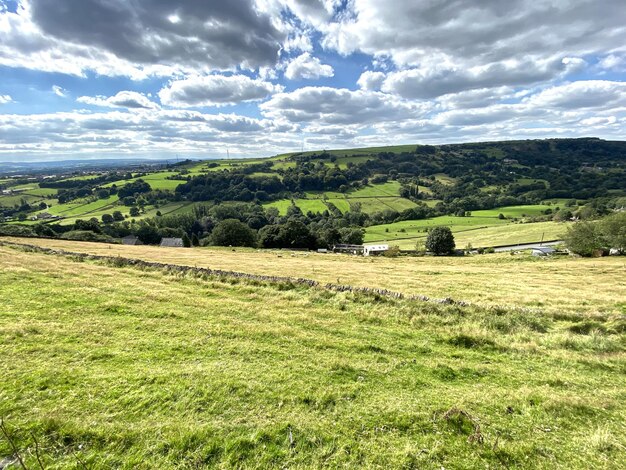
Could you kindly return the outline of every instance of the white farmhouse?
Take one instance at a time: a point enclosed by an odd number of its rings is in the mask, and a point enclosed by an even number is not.
[[[389,250],[389,245],[387,244],[381,244],[379,245],[368,245],[364,246],[364,256],[369,256],[380,255]]]

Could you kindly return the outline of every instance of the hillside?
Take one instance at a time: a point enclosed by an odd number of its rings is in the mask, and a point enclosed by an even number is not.
[[[68,231],[94,231],[117,239],[132,232],[149,244],[159,236],[144,237],[141,233],[143,221],[164,236],[187,233],[209,242],[212,229],[226,216],[240,220],[257,233],[261,245],[267,247],[326,247],[340,241],[349,243],[355,239],[355,232],[341,229],[360,229],[366,242],[390,242],[411,250],[431,226],[448,225],[459,235],[458,247],[512,244],[560,238],[565,229],[564,225],[547,223],[601,216],[626,204],[626,143],[588,138],[498,142],[433,146],[417,145],[284,154],[265,159],[183,162],[160,169],[135,172],[116,170],[83,174],[0,179],[0,221],[27,227],[7,234],[26,234],[33,229],[37,235],[61,236]],[[297,219],[306,225],[310,236],[299,240],[289,237],[280,241],[269,227],[278,229],[288,221]],[[182,224],[179,217],[194,217],[195,223]],[[543,222],[544,226],[527,226],[526,222]]]
[[[575,259],[568,257],[556,257],[549,259],[538,259],[526,254],[500,254],[466,257],[367,258],[341,255],[269,250],[210,248],[187,249],[80,242],[63,240],[11,238],[0,237],[0,243],[8,242],[103,256],[113,256],[185,266],[200,267],[270,276],[276,275],[311,279],[324,284],[329,283],[353,286],[382,288],[409,295],[424,295],[435,299],[450,298],[486,307],[523,307],[538,312],[565,313],[626,314],[626,286],[622,281],[625,261],[620,257],[609,257],[597,259]]]
[[[37,468],[38,457],[46,468],[227,468],[330,468],[343,467],[412,468],[617,468],[626,458],[623,394],[626,385],[623,317],[582,312],[533,314],[515,309],[450,306],[301,287],[285,283],[268,283],[161,271],[32,252],[0,246],[0,293],[5,307],[0,311],[0,395],[0,415],[13,444],[29,468]],[[0,439],[0,458],[14,454],[6,439]],[[564,287],[590,289],[590,284],[571,278]],[[571,267],[584,274],[590,266]],[[599,273],[609,267],[603,263],[595,266]]]

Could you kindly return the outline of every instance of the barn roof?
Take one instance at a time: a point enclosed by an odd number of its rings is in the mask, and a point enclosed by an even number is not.
[[[127,245],[141,245],[142,243],[137,236],[130,235],[122,238],[122,244]]]
[[[184,247],[183,243],[182,238],[162,238],[160,246],[165,247]]]

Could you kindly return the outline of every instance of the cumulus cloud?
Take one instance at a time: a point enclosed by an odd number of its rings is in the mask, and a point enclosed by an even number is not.
[[[269,145],[272,140],[287,142],[286,138],[274,135],[276,124],[270,121],[232,114],[205,114],[194,111],[151,110],[145,113],[132,113],[116,110],[96,113],[71,112],[27,115],[0,115],[0,154],[16,155],[22,153],[52,155],[70,152],[77,154],[112,154],[157,155],[161,153],[181,151],[196,153],[207,151],[207,143],[218,147],[228,143],[233,151],[259,153],[259,146]]]
[[[605,70],[621,72],[626,71],[626,55],[622,55],[610,54],[600,60],[598,65],[601,69]]]
[[[0,64],[83,75],[86,70],[94,70],[106,75],[127,75],[137,79],[152,74],[169,74],[173,71],[195,71],[224,70],[240,67],[252,69],[275,64],[285,35],[270,16],[259,11],[254,0],[208,0],[200,2],[189,0],[174,3],[161,0],[140,0],[132,2],[107,2],[99,0],[22,0],[16,13],[2,12],[0,18]]]
[[[96,96],[95,97],[83,96],[76,98],[78,102],[95,106],[134,109],[154,109],[159,108],[157,104],[153,102],[147,97],[141,93],[130,91],[120,91],[115,95],[110,97]]]
[[[382,86],[383,91],[395,93],[405,98],[414,99],[431,99],[442,95],[475,89],[505,86],[512,86],[529,85],[551,79],[556,76],[568,73],[573,69],[578,69],[582,63],[578,60],[555,60],[540,62],[527,60],[523,61],[513,59],[506,62],[466,68],[459,68],[447,66],[402,70],[388,74]]]
[[[626,82],[622,82],[599,80],[585,80],[551,87],[541,92],[527,98],[523,101],[530,106],[548,109],[562,109],[577,110],[591,108],[600,108],[609,109],[620,106],[626,106]]]
[[[387,3],[376,0],[354,0],[350,4],[350,13],[320,29],[325,35],[324,44],[346,54],[359,51],[377,56],[390,55],[398,65],[416,65],[433,56],[451,59],[464,59],[471,58],[475,64],[488,64],[516,57],[533,56],[544,57],[558,51],[565,56],[577,56],[611,49],[626,42],[626,30],[623,26],[623,2],[619,0],[606,0],[599,9],[596,1],[590,0],[578,0],[553,2],[529,0],[519,0],[515,4],[493,1],[473,2],[469,3],[462,0],[448,0],[444,2],[416,2],[412,0],[395,0],[392,9]]]
[[[284,50],[288,52],[294,51],[298,51],[309,52],[313,50],[313,46],[310,38],[308,34],[303,33],[301,34],[297,34],[293,37],[289,37],[285,42],[283,46]]]
[[[4,104],[9,103],[13,101],[11,96],[7,94],[3,94],[5,95],[0,95],[0,104]]]
[[[183,107],[220,106],[244,102],[261,100],[275,92],[282,91],[282,87],[260,79],[252,79],[243,75],[224,76],[220,75],[210,75],[206,76],[198,76],[174,81],[164,88],[160,90],[159,95],[162,104],[170,106]]]
[[[379,90],[381,87],[385,79],[385,75],[383,72],[375,71],[366,71],[361,74],[357,82],[358,86],[365,90]]]
[[[261,104],[260,108],[265,115],[272,118],[281,118],[291,122],[314,122],[318,124],[362,124],[393,119],[402,119],[414,116],[424,111],[425,106],[412,105],[387,94],[360,90],[355,91],[326,87],[305,87],[288,93],[280,93],[275,95],[269,100]]]
[[[285,77],[291,80],[312,79],[317,79],[321,77],[331,77],[335,74],[332,66],[326,64],[322,64],[318,58],[312,56],[307,52],[304,53],[292,60],[287,66],[285,72]]]

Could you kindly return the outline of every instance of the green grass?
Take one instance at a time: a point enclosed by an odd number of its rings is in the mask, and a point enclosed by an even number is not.
[[[555,205],[550,206],[541,204],[536,205],[531,205],[509,206],[488,210],[473,211],[471,216],[486,217],[497,217],[500,213],[509,218],[517,218],[537,216],[541,215],[548,209],[555,210],[557,206]]]
[[[536,242],[543,240],[558,240],[562,238],[569,223],[544,222],[536,223],[512,224],[504,224],[496,226],[481,226],[477,227],[465,226],[451,226],[454,235],[457,248],[465,248],[469,243],[474,247],[486,247],[521,244]],[[366,231],[365,241],[369,243],[380,241],[387,241],[403,249],[410,250],[414,249],[418,240],[424,241],[428,233],[421,228],[408,228],[406,233],[400,232],[400,228],[396,227],[394,231],[386,232],[370,232]]]
[[[16,205],[20,205],[23,200],[30,204],[35,203],[41,202],[44,198],[41,196],[36,196],[30,195],[23,193],[18,194],[10,195],[0,195],[0,206],[8,207],[12,207]]]
[[[305,214],[309,211],[316,213],[321,213],[328,210],[328,206],[320,199],[295,199],[294,201],[295,205],[301,209]],[[279,210],[280,215],[286,215],[288,210],[292,205],[292,200],[284,199],[264,204],[264,207],[268,208],[272,207]]]
[[[333,204],[343,213],[350,211],[350,204],[348,200],[344,198],[330,198],[326,200],[328,201],[328,202]]]
[[[58,181],[86,181],[94,179],[99,177],[103,175],[99,174],[95,174],[93,175],[83,175],[70,177]]]
[[[153,190],[170,190],[172,191],[181,184],[185,183],[187,181],[167,179],[168,175],[170,177],[178,174],[178,172],[170,171],[164,171],[162,172],[149,173],[143,176],[126,180],[120,180],[103,185],[104,188],[111,187],[114,183],[117,187],[121,187],[125,185],[136,181],[140,179],[148,183]]]
[[[417,205],[410,200],[398,197],[394,198],[385,197],[383,198],[368,198],[348,199],[352,207],[358,203],[361,207],[362,212],[369,213],[381,212],[388,209],[393,210],[398,212],[415,207]]]
[[[464,230],[497,225],[507,224],[507,221],[491,217],[478,217],[474,216],[470,217],[441,216],[430,219],[404,221],[395,223],[372,226],[366,229],[365,241],[388,240],[417,237],[426,237],[426,233],[427,229],[438,226],[447,226],[451,228],[453,232]]]
[[[536,223],[510,224],[486,228],[474,231],[466,231],[455,234],[456,247],[463,248],[469,243],[476,247],[484,247],[508,245],[520,244],[545,240],[561,240],[566,232],[569,223],[545,222],[540,222]]]
[[[313,200],[301,199],[296,199],[295,202],[296,206],[300,208],[305,215],[309,210],[313,213],[322,213],[327,210],[328,210],[328,206],[322,201],[318,199]]]
[[[29,189],[25,191],[26,194],[41,197],[56,196],[58,192],[58,189],[54,188],[40,188],[39,187],[35,188]]]
[[[351,198],[368,197],[385,197],[389,196],[398,197],[401,186],[399,182],[395,181],[390,181],[390,182],[379,184],[372,184],[347,194],[347,197]]]
[[[367,156],[374,155],[383,152],[399,153],[408,152],[413,152],[416,148],[417,144],[412,144],[410,145],[387,146],[379,147],[369,147],[361,148],[341,149],[327,150],[327,153],[340,157]],[[272,158],[282,159],[297,154],[293,152],[291,153],[282,154]],[[319,150],[307,151],[301,154],[306,155],[321,154],[322,149]]]
[[[626,382],[624,319],[604,316],[530,314],[526,312],[464,308],[370,298],[343,293],[170,275],[155,271],[113,267],[0,248],[0,357],[0,414],[29,468],[36,468],[34,436],[45,468],[463,468],[619,468],[625,460],[626,412],[623,405]],[[13,453],[5,439],[0,439],[0,458]]]
[[[279,210],[280,215],[285,215],[287,212],[288,208],[292,206],[292,201],[289,199],[284,199],[282,200],[272,201],[272,202],[264,204],[262,205],[266,208],[275,208]]]

